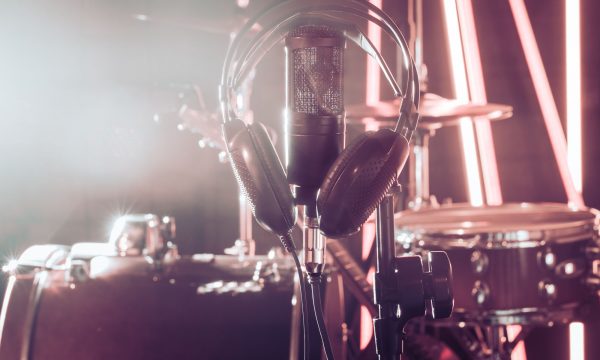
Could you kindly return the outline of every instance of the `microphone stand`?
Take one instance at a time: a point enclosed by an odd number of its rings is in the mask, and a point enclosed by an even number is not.
[[[401,186],[396,182],[379,205],[377,209],[377,229],[376,244],[377,258],[376,273],[374,279],[374,299],[378,312],[377,317],[373,319],[376,350],[379,360],[397,360],[402,352],[405,339],[404,328],[408,321],[415,317],[425,316],[426,302],[433,301],[436,305],[431,308],[436,311],[433,318],[440,318],[449,316],[452,309],[451,271],[449,262],[445,253],[435,252],[430,258],[430,272],[424,272],[421,256],[406,256],[396,257],[395,252],[394,219],[394,197],[401,192]]]

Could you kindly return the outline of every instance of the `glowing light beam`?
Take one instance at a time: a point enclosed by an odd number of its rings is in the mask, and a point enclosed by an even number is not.
[[[580,0],[565,0],[565,10],[566,38],[565,48],[566,56],[566,78],[567,140],[568,162],[570,171],[576,192],[582,193],[582,142],[581,95],[581,50],[580,27]]]
[[[529,17],[523,0],[509,0],[510,7],[515,21],[517,30],[532,79],[538,101],[550,140],[552,149],[569,203],[579,208],[585,207],[581,194],[577,191],[570,173],[567,158],[567,148],[566,141],[554,99],[545,70],[533,31]]]
[[[458,16],[462,39],[462,44],[465,55],[465,60],[466,72],[469,90],[470,100],[476,103],[487,103],[487,98],[476,29],[472,3],[471,0],[458,0],[456,4],[458,12]],[[494,143],[492,135],[491,125],[489,120],[478,119],[475,123],[476,135],[479,153],[481,160],[481,169],[486,198],[486,203],[490,205],[499,205],[503,202],[497,165]]]
[[[450,54],[455,96],[458,99],[466,102],[470,100],[465,65],[456,4],[455,0],[443,0],[444,16],[446,24],[447,41]],[[483,205],[483,198],[475,136],[472,121],[467,118],[460,120],[460,129],[464,161],[467,178],[467,183],[470,203],[474,206],[479,206]]]
[[[569,350],[570,356],[570,360],[585,360],[584,339],[584,327],[583,323],[578,322],[574,322],[569,325],[569,340],[570,346]]]

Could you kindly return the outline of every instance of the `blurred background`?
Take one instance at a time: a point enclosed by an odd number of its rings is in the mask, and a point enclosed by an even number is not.
[[[179,246],[182,253],[205,252],[220,253],[238,237],[238,193],[229,165],[219,162],[218,150],[198,147],[199,135],[177,130],[177,120],[166,117],[153,122],[154,114],[176,111],[180,105],[179,92],[190,92],[192,84],[201,89],[208,111],[216,113],[219,74],[231,31],[240,26],[242,19],[268,5],[270,1],[121,0],[117,1],[59,0],[51,2],[4,0],[0,12],[0,214],[0,254],[7,260],[33,244],[105,241],[113,220],[123,213],[144,212],[174,215],[178,223]],[[492,124],[504,201],[567,201],[554,159],[508,3],[503,1],[473,2],[489,101],[514,106],[514,118]],[[599,7],[595,1],[582,1],[583,195],[587,205],[600,208],[600,161],[598,112],[600,95],[599,83],[597,27],[594,17]],[[565,115],[565,77],[563,0],[526,0],[527,7],[561,117]],[[431,142],[431,190],[440,199],[450,198],[455,202],[468,201],[457,128],[443,128]],[[259,64],[251,102],[255,118],[268,124],[281,136],[284,86],[284,49],[278,46]],[[450,68],[440,1],[424,2],[424,60],[429,70],[429,91],[451,98]],[[346,104],[361,103],[365,96],[365,59],[362,52],[350,48],[345,67]],[[407,32],[406,3],[384,1],[383,6]],[[255,227],[259,253],[276,244],[273,238]],[[394,51],[391,44],[384,42],[383,54],[393,63]],[[382,97],[391,98],[387,84],[382,84]],[[349,133],[358,133],[364,129],[352,128]]]

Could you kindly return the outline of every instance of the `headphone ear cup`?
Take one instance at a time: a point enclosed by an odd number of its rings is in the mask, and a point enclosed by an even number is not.
[[[257,221],[263,228],[280,236],[287,235],[296,222],[296,212],[291,191],[287,182],[285,172],[273,145],[269,138],[266,128],[261,124],[257,123],[247,126],[240,120],[235,120],[223,125],[223,130],[227,145],[227,149],[235,176],[239,186],[250,205]]]
[[[389,129],[384,129],[376,132],[365,133],[344,150],[332,165],[320,189],[317,200],[317,208],[320,218],[320,229],[327,237],[336,238],[347,236],[359,230],[362,225],[379,204],[393,183],[399,171],[405,163],[409,153],[409,146],[407,141],[404,137]]]
[[[332,189],[338,181],[341,174],[346,167],[347,163],[354,158],[356,152],[360,149],[362,144],[366,141],[372,132],[366,132],[360,134],[356,139],[341,152],[331,166],[324,179],[319,191],[318,199],[321,203],[321,207],[326,203],[329,196],[332,192]]]

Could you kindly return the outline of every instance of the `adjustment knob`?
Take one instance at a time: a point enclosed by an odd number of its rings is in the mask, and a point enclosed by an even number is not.
[[[428,255],[429,272],[424,274],[424,283],[426,291],[426,298],[431,300],[432,315],[434,319],[441,319],[450,317],[452,313],[454,303],[452,281],[452,266],[446,253],[442,251],[431,251]]]

